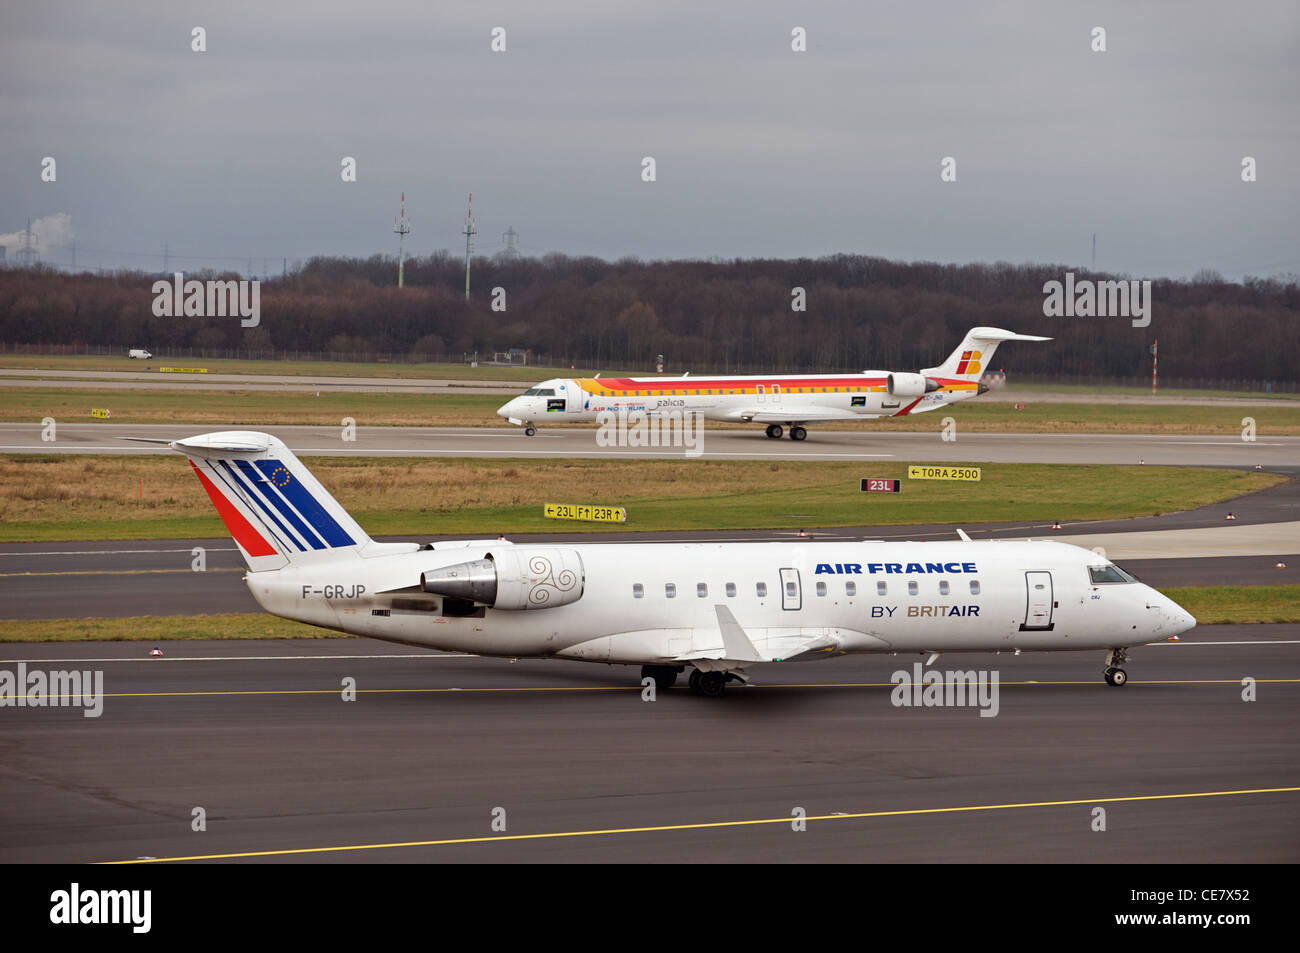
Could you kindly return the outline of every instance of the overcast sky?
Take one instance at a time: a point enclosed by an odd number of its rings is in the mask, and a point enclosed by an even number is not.
[[[945,3],[596,2],[364,3],[41,1],[0,7],[0,234],[9,251],[28,217],[45,220],[47,261],[67,265],[75,235],[79,266],[159,268],[163,242],[181,267],[238,267],[323,254],[397,253],[392,221],[403,189],[413,226],[408,252],[462,251],[466,193],[473,190],[479,253],[494,253],[513,224],[523,252],[678,258],[868,254],[903,260],[1048,262],[1087,267],[1096,231],[1098,268],[1141,276],[1185,276],[1210,267],[1231,278],[1300,271],[1300,5],[1295,2]],[[1242,157],[1258,160],[1258,182],[1241,182]],[[357,158],[357,182],[340,180],[342,157]],[[191,51],[191,29],[205,27],[207,53]],[[57,182],[40,181],[44,156],[57,161]],[[939,180],[945,156],[956,158],[956,182]],[[644,156],[655,157],[657,182],[641,181]],[[790,49],[794,27],[807,30],[807,52]],[[1093,52],[1091,30],[1105,27],[1107,52]],[[506,52],[491,51],[491,30],[505,28]]]

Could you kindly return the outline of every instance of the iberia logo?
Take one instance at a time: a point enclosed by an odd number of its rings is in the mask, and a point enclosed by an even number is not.
[[[278,487],[282,488],[290,482],[290,475],[284,467],[277,467],[273,472],[271,476],[272,482]]]
[[[981,359],[981,352],[977,350],[963,352],[958,366],[955,373],[959,375],[968,374],[976,374],[980,372],[981,368],[980,357]]]

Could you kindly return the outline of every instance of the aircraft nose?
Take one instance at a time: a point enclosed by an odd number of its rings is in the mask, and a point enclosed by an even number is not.
[[[1180,634],[1190,630],[1197,625],[1196,619],[1188,612],[1180,606],[1171,601],[1171,605],[1174,610],[1170,613],[1171,623],[1174,630],[1174,634]]]
[[[1197,621],[1187,610],[1171,599],[1152,590],[1155,595],[1156,604],[1165,618],[1167,629],[1170,635],[1177,635],[1190,630],[1197,625]]]
[[[500,416],[507,418],[513,416],[513,409],[518,401],[518,398],[514,398],[501,406],[496,412]]]

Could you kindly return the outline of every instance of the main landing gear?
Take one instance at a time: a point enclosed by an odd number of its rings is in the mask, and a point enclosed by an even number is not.
[[[693,669],[689,678],[689,688],[692,693],[700,696],[713,698],[720,697],[723,693],[729,678],[727,673],[716,671],[705,672],[698,669]]]
[[[803,426],[797,425],[792,425],[790,429],[790,439],[798,441],[806,440],[807,432]],[[778,424],[770,424],[766,429],[766,437],[774,439],[780,439],[784,434],[784,430],[782,426]]]
[[[1118,687],[1126,684],[1128,677],[1126,672],[1121,666],[1129,659],[1124,648],[1117,648],[1111,650],[1108,654],[1105,662],[1104,677],[1107,684]]]
[[[716,698],[722,695],[728,681],[737,677],[725,672],[715,671],[706,672],[692,667],[688,685],[691,693],[704,697]],[[659,665],[642,665],[641,670],[641,679],[652,678],[657,690],[667,690],[675,684],[678,674],[685,670],[685,666]]]
[[[669,689],[675,684],[678,674],[684,670],[684,666],[665,666],[643,665],[641,669],[641,679],[653,678],[657,689],[664,690]]]

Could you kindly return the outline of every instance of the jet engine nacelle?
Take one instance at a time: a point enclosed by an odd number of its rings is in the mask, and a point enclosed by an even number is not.
[[[573,603],[581,597],[585,583],[585,570],[577,551],[555,548],[507,547],[494,554],[489,552],[484,558],[421,573],[421,588],[426,592],[482,604],[492,608],[507,610],[539,609]]]
[[[937,381],[915,373],[890,373],[887,378],[887,389],[890,396],[907,397],[918,397],[938,389],[940,385]]]

